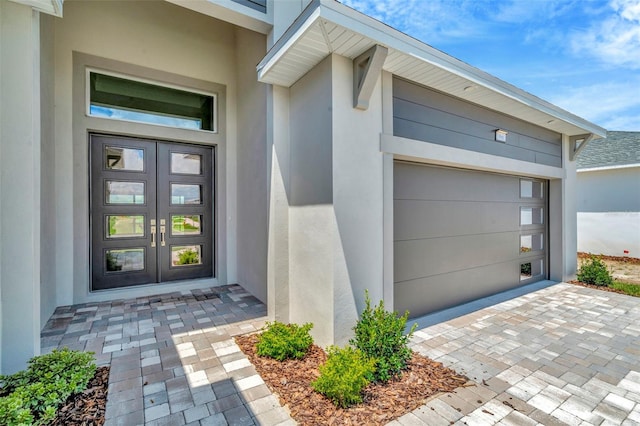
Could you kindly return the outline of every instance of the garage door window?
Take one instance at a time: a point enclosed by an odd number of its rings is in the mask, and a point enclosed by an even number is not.
[[[539,260],[534,260],[523,263],[520,266],[520,281],[525,281],[535,277],[541,276],[543,273],[543,263],[542,259],[537,259]]]
[[[521,179],[520,182],[520,198],[524,198],[543,199],[543,189],[544,187],[543,182]]]
[[[523,235],[520,236],[520,253],[529,253],[535,251],[541,251],[544,249],[543,240],[543,233],[535,233],[537,234]]]
[[[543,221],[544,213],[543,208],[539,207],[521,207],[520,212],[520,226],[533,225],[540,225],[544,223]]]

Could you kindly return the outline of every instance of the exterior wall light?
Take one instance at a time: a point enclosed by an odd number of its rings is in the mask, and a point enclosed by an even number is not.
[[[508,133],[506,130],[500,129],[496,129],[495,132],[495,140],[499,142],[506,142]]]

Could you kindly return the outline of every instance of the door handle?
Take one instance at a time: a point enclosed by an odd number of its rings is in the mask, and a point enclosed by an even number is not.
[[[166,227],[163,225],[161,226],[160,227],[160,245],[164,247],[166,245],[165,238]]]
[[[151,243],[151,247],[156,247],[156,240],[155,242],[156,234],[156,228],[155,223],[156,225],[156,221],[155,219],[151,219],[150,222],[151,224],[150,229]]]
[[[151,226],[151,247],[156,247],[156,243],[155,239],[156,233],[156,226]]]

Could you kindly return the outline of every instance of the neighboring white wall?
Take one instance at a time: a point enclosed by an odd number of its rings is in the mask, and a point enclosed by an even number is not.
[[[635,167],[588,171],[577,171],[577,190],[578,212],[640,212],[640,166]]]
[[[615,256],[628,256],[640,258],[640,166],[633,167],[588,171],[578,171],[577,176],[577,231],[578,251],[582,252]]]
[[[640,258],[640,212],[606,212],[600,213],[578,212],[577,217],[578,244],[577,250],[581,252],[614,256],[627,256]]]
[[[0,297],[1,358],[0,373],[9,374],[26,367],[26,360],[40,352],[40,146],[40,132],[39,13],[32,11],[31,7],[4,1],[0,5],[0,200]]]
[[[56,281],[58,306],[86,300],[88,285],[88,244],[87,151],[84,136],[76,131],[85,119],[74,114],[72,94],[74,89],[73,70],[73,53],[78,52],[181,76],[225,85],[227,94],[226,105],[226,134],[223,146],[218,146],[218,167],[224,181],[216,197],[226,203],[226,213],[218,217],[220,230],[218,243],[219,255],[223,260],[220,284],[238,282],[236,253],[237,133],[237,58],[236,33],[244,31],[232,25],[165,2],[135,2],[125,1],[93,2],[65,1],[64,18],[55,22],[55,95],[56,103],[55,120],[56,228]],[[157,126],[108,123],[110,127],[135,136],[146,136],[140,129],[148,129],[148,136],[187,141],[193,139],[182,130],[163,128]],[[156,287],[155,292],[186,288],[173,284]],[[251,57],[255,57],[257,47],[251,46]],[[147,290],[131,290],[128,294]]]
[[[263,302],[267,303],[267,214],[268,210],[267,187],[268,178],[267,169],[266,115],[266,85],[257,81],[255,66],[266,53],[266,37],[260,34],[238,29],[236,32],[238,83],[237,103],[238,107],[237,120],[239,124],[238,131],[237,171],[238,193],[237,247],[238,281],[243,287]]]

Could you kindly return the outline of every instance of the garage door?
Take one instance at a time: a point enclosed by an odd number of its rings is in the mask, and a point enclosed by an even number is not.
[[[400,313],[409,310],[411,317],[423,315],[543,279],[547,278],[547,182],[514,176],[408,163],[396,162],[394,166],[394,306]]]

